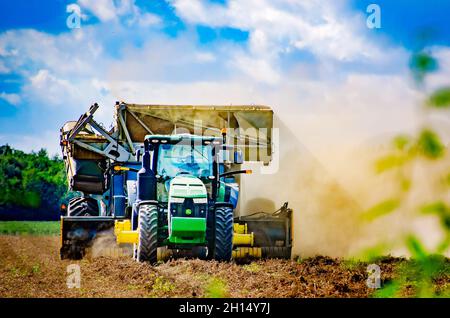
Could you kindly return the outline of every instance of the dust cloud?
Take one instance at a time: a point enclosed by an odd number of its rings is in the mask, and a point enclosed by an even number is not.
[[[124,244],[118,245],[116,242],[116,238],[112,229],[107,231],[103,231],[97,234],[93,242],[91,247],[87,249],[87,257],[90,258],[106,257],[117,258],[125,256],[131,257],[133,254],[132,249],[132,245],[128,244]]]
[[[253,168],[254,174],[241,177],[241,186],[239,212],[244,215],[260,211],[270,212],[274,211],[287,201],[293,210],[293,255],[304,257],[318,255],[325,255],[333,257],[360,257],[363,250],[381,248],[380,253],[401,256],[409,256],[404,243],[407,235],[414,234],[431,250],[437,245],[444,234],[436,216],[425,216],[419,213],[420,205],[436,201],[437,198],[449,201],[449,189],[439,184],[438,179],[447,172],[449,160],[448,156],[439,164],[422,161],[415,161],[407,168],[411,186],[407,193],[399,188],[398,174],[391,172],[380,174],[375,174],[374,161],[388,152],[392,136],[383,136],[369,141],[350,151],[343,152],[325,148],[320,159],[314,156],[299,140],[296,134],[277,117],[273,127],[278,127],[280,135],[279,142],[279,169],[273,174],[264,174],[258,173],[260,165],[247,163],[247,168]],[[392,212],[370,221],[363,219],[364,212],[382,201],[395,198],[401,202],[400,206]]]

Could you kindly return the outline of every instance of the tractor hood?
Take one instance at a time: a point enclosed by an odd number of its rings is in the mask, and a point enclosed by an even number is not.
[[[175,198],[179,199],[182,198],[207,198],[207,193],[206,188],[202,181],[198,178],[190,175],[181,175],[183,176],[178,176],[172,179],[170,183],[169,194],[169,198]]]
[[[190,175],[176,176],[170,183],[168,212],[169,236],[169,242],[172,244],[204,244],[206,237],[207,197],[206,187],[200,179]]]

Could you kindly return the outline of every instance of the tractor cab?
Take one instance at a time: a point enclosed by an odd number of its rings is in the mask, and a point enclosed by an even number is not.
[[[161,202],[168,202],[171,185],[174,184],[178,188],[176,180],[190,178],[192,181],[194,178],[198,179],[198,184],[203,184],[210,200],[215,200],[217,192],[217,186],[219,169],[219,156],[222,139],[217,137],[201,136],[186,134],[179,134],[177,135],[150,135],[146,136],[146,140],[152,153],[152,170],[154,171],[157,182],[157,200]]]
[[[156,201],[165,214],[164,223],[167,222],[167,228],[161,236],[165,238],[163,243],[176,248],[204,245],[207,243],[206,233],[208,216],[214,209],[217,197],[219,180],[218,155],[222,142],[222,138],[185,134],[175,135],[146,135],[144,142],[148,150],[147,155],[150,155],[150,168],[154,177],[154,191]],[[135,208],[135,226],[138,227],[137,220],[139,211]],[[143,168],[147,159],[143,158]]]

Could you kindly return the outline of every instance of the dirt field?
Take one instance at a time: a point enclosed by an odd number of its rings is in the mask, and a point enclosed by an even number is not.
[[[345,262],[323,257],[307,259],[300,262],[281,260],[256,261],[248,264],[222,263],[211,261],[189,260],[173,260],[154,267],[144,264],[140,264],[127,257],[108,257],[88,258],[81,261],[61,261],[58,254],[59,240],[58,236],[13,236],[5,235],[0,237],[0,297],[369,297],[373,291],[366,287],[366,264]],[[395,267],[406,261],[389,258],[377,263],[381,266],[383,284],[393,278]],[[66,284],[68,264],[79,264],[81,271],[81,288],[68,288]],[[446,276],[437,284],[449,286],[450,277]]]

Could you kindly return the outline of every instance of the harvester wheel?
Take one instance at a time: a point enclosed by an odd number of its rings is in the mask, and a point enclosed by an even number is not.
[[[218,261],[227,261],[231,260],[232,254],[233,242],[232,244],[233,236],[233,209],[229,207],[220,207],[215,209],[215,220],[214,241],[213,258]]]
[[[99,216],[99,209],[97,200],[94,199],[89,197],[78,197],[74,198],[69,201],[68,210],[68,216]]]
[[[157,206],[152,204],[142,204],[139,208],[139,220],[138,225],[139,237],[139,241],[137,251],[137,260],[140,262],[148,262],[154,265],[157,261],[158,235],[158,213]]]

